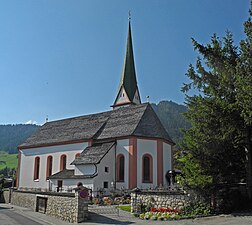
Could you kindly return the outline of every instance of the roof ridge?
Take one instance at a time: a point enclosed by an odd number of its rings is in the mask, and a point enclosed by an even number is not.
[[[110,117],[110,115],[106,120],[94,135],[93,135],[92,139],[94,139],[94,140],[98,138],[103,131]]]
[[[160,132],[161,137],[159,137],[167,140],[173,143],[174,144],[175,144],[166,130],[163,125],[156,113],[152,107],[150,103],[147,103],[147,105],[146,109],[145,109],[143,114],[137,125],[136,129],[134,130],[133,135],[139,136],[136,134],[135,133],[137,129],[141,124],[141,122],[143,122],[144,115],[146,114],[148,109],[151,110],[152,115],[155,117],[155,120],[158,124],[158,128],[156,128],[162,132],[161,134]]]
[[[141,120],[142,120],[143,116],[144,115],[149,104],[149,103],[144,103],[139,105],[147,105],[145,106],[146,107],[145,110],[143,111],[141,118],[138,123],[136,124],[135,129],[133,130],[132,135],[134,134],[138,126],[139,126],[139,124],[140,124]],[[140,106],[138,105],[138,106]]]
[[[75,116],[67,118],[54,120],[52,121],[47,122],[44,124],[43,125],[56,122],[65,121],[79,118],[83,118],[95,115],[96,116],[101,114],[105,114],[110,113],[114,110],[109,110],[107,111],[101,112],[88,114],[86,115]]]

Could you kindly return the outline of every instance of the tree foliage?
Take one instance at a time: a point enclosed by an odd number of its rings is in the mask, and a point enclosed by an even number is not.
[[[177,178],[177,181],[180,185],[194,189],[204,189],[204,188],[212,183],[212,177],[205,174],[205,170],[204,172],[200,165],[200,164],[197,160],[197,159],[193,157],[191,153],[187,153],[189,154],[184,154],[184,155],[177,158],[178,163],[183,165],[182,172],[183,170],[183,175],[179,175]]]
[[[183,85],[182,91],[186,93],[186,102],[188,109],[186,116],[193,126],[186,131],[183,146],[184,150],[192,155],[193,159],[199,163],[200,170],[204,171],[205,175],[212,177],[212,184],[225,183],[231,183],[245,181],[247,182],[250,194],[252,194],[252,187],[251,148],[252,138],[251,134],[252,124],[252,48],[251,44],[252,38],[252,28],[251,17],[244,24],[244,29],[246,36],[245,40],[241,41],[239,46],[235,46],[231,32],[227,31],[225,38],[219,38],[215,33],[211,38],[211,42],[205,45],[198,42],[193,38],[192,41],[194,48],[199,54],[194,66],[189,64],[187,75],[191,82]],[[198,94],[189,95],[189,90],[194,90]],[[195,168],[196,173],[199,168]]]

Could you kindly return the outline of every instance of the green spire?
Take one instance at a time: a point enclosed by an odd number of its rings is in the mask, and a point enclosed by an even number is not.
[[[125,90],[130,101],[133,101],[133,99],[137,89],[137,84],[135,68],[134,62],[133,47],[132,42],[131,29],[130,18],[129,16],[128,33],[127,44],[126,53],[124,61],[123,69],[121,79],[119,86],[119,91],[122,85],[123,86]]]

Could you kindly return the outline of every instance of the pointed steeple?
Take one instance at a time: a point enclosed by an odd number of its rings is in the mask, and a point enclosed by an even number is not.
[[[127,45],[126,49],[126,53],[124,61],[123,69],[120,82],[117,96],[114,103],[112,107],[114,108],[117,107],[132,104],[141,104],[141,102],[138,88],[137,83],[135,68],[134,61],[133,47],[132,40],[131,29],[130,16],[129,14],[128,32]]]

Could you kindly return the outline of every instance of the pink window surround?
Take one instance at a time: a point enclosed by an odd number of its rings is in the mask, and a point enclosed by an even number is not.
[[[66,170],[66,165],[67,157],[64,153],[64,155],[61,155],[60,160],[60,171],[64,170],[65,168]]]
[[[147,153],[148,154],[144,154],[142,158],[142,182],[145,183],[153,183],[153,159],[151,155]]]
[[[117,182],[124,182],[125,178],[125,158],[123,154],[119,154],[117,157],[116,164],[116,176]]]
[[[158,161],[157,166],[157,184],[158,186],[161,185],[163,186],[163,141],[161,140],[157,140],[157,163]]]
[[[132,136],[129,140],[129,189],[133,189],[133,188],[137,187],[137,138],[133,137]]]
[[[40,157],[36,157],[35,159],[34,168],[34,180],[38,180],[39,179],[39,175],[40,163]]]
[[[48,181],[48,177],[52,175],[52,166],[53,158],[51,155],[47,157],[47,161],[46,174],[46,178]]]

